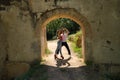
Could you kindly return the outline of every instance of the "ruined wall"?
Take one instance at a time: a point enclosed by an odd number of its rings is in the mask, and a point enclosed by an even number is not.
[[[7,77],[12,78],[14,76],[18,76],[18,74],[21,74],[28,70],[30,65],[28,64],[31,62],[35,60],[40,60],[40,48],[37,39],[35,38],[34,31],[34,19],[33,14],[30,10],[25,2],[21,1],[22,2],[17,1],[13,1],[8,3],[11,3],[9,4],[1,4],[0,9],[0,22],[1,20],[0,29],[0,71],[1,73],[3,63],[5,64],[4,67],[4,75]],[[6,80],[8,80],[7,78]]]
[[[41,11],[41,13],[47,10],[48,10],[59,7],[66,8],[64,7],[70,8],[74,8],[84,16],[85,16],[90,24],[92,29],[92,34],[93,44],[93,57],[95,62],[98,63],[108,63],[119,64],[120,62],[119,57],[120,49],[119,51],[120,44],[119,46],[120,42],[119,40],[120,38],[120,34],[118,30],[120,29],[119,24],[120,26],[119,19],[120,21],[120,16],[119,11],[120,11],[118,3],[119,3],[119,0],[108,0],[110,1],[104,0],[71,0],[58,0],[56,4],[56,6],[53,0],[47,0],[45,3],[45,0],[40,0],[42,1],[36,0],[31,0],[31,7],[33,11],[39,14]],[[41,3],[41,5],[38,4]]]
[[[27,7],[27,6],[28,5],[23,2],[19,3],[21,2],[13,2],[12,5],[6,7],[6,11],[5,9],[2,13],[1,11],[1,17],[2,21],[4,21],[7,26],[6,26],[8,29],[7,34],[8,50],[8,54],[9,58],[8,56],[9,61],[24,61],[28,62],[34,60],[35,58],[38,59],[39,53],[39,51],[35,49],[39,49],[39,46],[35,45],[37,44],[36,41],[34,33],[34,25],[33,20],[35,19],[33,19],[29,10]]]
[[[120,64],[120,58],[119,60],[120,52],[120,31],[119,33],[120,27],[119,28],[120,22],[120,12],[119,5],[120,1],[118,0],[55,0],[58,2],[54,2],[54,0],[11,0],[13,2],[11,2],[4,4],[3,1],[0,7],[0,15],[1,21],[0,26],[4,23],[6,28],[5,30],[4,27],[0,27],[0,52],[0,65],[3,65],[3,61],[5,60],[5,55],[8,55],[7,59],[8,61],[19,62],[30,62],[36,59],[40,59],[40,47],[38,42],[37,41],[35,33],[34,35],[34,31],[36,24],[37,21],[40,17],[42,13],[43,15],[45,11],[50,10],[56,8],[74,8],[86,18],[90,24],[92,31],[91,30],[92,38],[92,44],[93,50],[92,52],[93,59],[95,63],[106,64]],[[9,1],[11,1],[10,0],[6,0]],[[87,53],[90,54],[92,54],[91,53]],[[3,35],[8,35],[6,36]]]
[[[0,75],[1,73],[0,78],[0,80],[2,75],[3,75],[2,71],[3,72],[4,65],[5,63],[4,64],[6,57],[6,52],[7,54],[6,49],[6,45],[7,47],[6,42],[6,34],[4,25],[1,23],[1,19],[0,22]]]
[[[85,17],[86,17],[91,26],[92,32],[91,30],[92,38],[92,49],[93,47],[92,53],[88,53],[88,54],[92,54],[93,58],[93,62],[97,63],[98,64],[105,64],[107,68],[108,68],[114,71],[115,67],[118,67],[117,68],[116,71],[120,71],[118,68],[119,68],[120,60],[119,61],[120,53],[120,40],[119,42],[120,36],[120,32],[118,30],[120,29],[119,25],[120,25],[119,21],[120,19],[120,12],[119,5],[120,1],[118,0],[57,0],[56,5],[54,1],[55,0],[47,0],[45,3],[45,0],[40,0],[42,1],[36,0],[31,0],[31,6],[32,10],[37,13],[39,18],[39,14],[41,14],[45,11],[50,10],[56,8],[74,8],[79,12]],[[38,4],[41,3],[41,5]],[[114,67],[110,67],[113,66],[115,66]]]
[[[81,2],[86,6],[82,6],[84,7],[82,11],[85,16],[86,16],[90,23],[92,28],[93,40],[93,50],[94,56],[93,54],[95,62],[100,63],[108,63],[119,64],[120,62],[119,58],[120,54],[119,56],[120,51],[119,49],[120,45],[117,44],[120,44],[119,38],[120,40],[120,34],[118,30],[120,29],[119,24],[120,26],[119,19],[120,21],[120,17],[119,13],[120,9],[118,9],[119,5],[118,7],[119,0],[111,0],[107,1],[103,0],[101,1],[93,0],[93,2],[91,1],[87,2],[89,3],[89,6],[86,2],[82,1]]]

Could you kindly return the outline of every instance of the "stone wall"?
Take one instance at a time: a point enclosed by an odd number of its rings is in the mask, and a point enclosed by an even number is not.
[[[5,66],[5,61],[7,58],[7,49],[6,51],[7,47],[6,38],[7,37],[6,32],[5,28],[6,30],[5,26],[1,23],[1,19],[0,21],[0,80],[1,80],[1,76],[3,75],[2,71],[3,73],[4,64]]]
[[[14,5],[13,5],[6,7],[8,9],[2,12],[1,13],[1,17],[2,21],[4,21],[7,26],[6,26],[8,30],[7,29],[7,34],[8,50],[8,54],[9,58],[8,56],[9,61],[23,61],[27,62],[35,60],[33,59],[38,59],[40,57],[39,54],[40,50],[39,52],[39,45],[37,45],[37,41],[34,34],[34,23],[32,21],[34,20],[31,15],[30,11],[26,8],[26,5],[21,3],[15,2]]]
[[[32,61],[36,60],[40,60],[41,59],[40,54],[40,48],[39,43],[35,37],[34,30],[34,26],[35,24],[33,14],[30,10],[27,5],[27,3],[20,1],[22,2],[16,1],[10,2],[10,5],[8,5],[2,4],[0,7],[2,6],[3,9],[0,9],[0,75],[2,71],[4,76],[10,75],[7,77],[11,78],[14,76],[18,76],[18,75],[23,73],[30,68],[28,63],[34,62]],[[12,70],[12,69],[17,69],[13,71]],[[4,66],[4,70],[3,72],[3,68]],[[3,78],[7,79],[5,77]],[[1,78],[1,74],[0,76]]]
[[[90,24],[92,31],[91,30],[92,38],[92,53],[86,53],[88,54],[92,54],[93,62],[99,64],[101,64],[109,66],[108,68],[114,71],[116,65],[117,70],[118,69],[120,62],[119,58],[120,56],[120,40],[119,42],[120,36],[120,32],[118,31],[120,28],[119,26],[120,24],[119,22],[120,18],[119,0],[98,0],[100,1],[96,0],[58,0],[56,5],[55,5],[53,0],[50,0],[46,2],[44,0],[38,1],[40,0],[31,0],[32,5],[31,6],[32,10],[38,14],[37,18],[38,16],[39,18],[39,14],[44,14],[45,11],[47,11],[51,10],[55,8],[73,8],[75,9],[85,17],[86,17],[88,21]],[[114,66],[114,70],[113,68],[112,66]],[[41,5],[38,4],[41,3]],[[48,17],[47,15],[46,18]],[[119,69],[118,72],[120,71]]]
[[[120,16],[119,11],[120,11],[118,3],[119,3],[119,0],[108,0],[110,1],[102,0],[69,0],[58,0],[56,6],[54,6],[54,1],[52,0],[48,0],[46,3],[44,0],[38,1],[40,0],[31,0],[31,7],[34,13],[35,11],[38,15],[43,12],[47,10],[50,10],[54,8],[60,8],[58,7],[65,8],[74,8],[79,12],[86,17],[91,26],[92,30],[92,34],[93,44],[92,43],[93,49],[94,62],[99,63],[108,63],[119,64],[120,62],[119,57],[120,49],[119,51],[120,44],[119,38],[120,40],[120,34],[118,30],[120,29],[119,24],[120,26],[119,19],[120,21]]]
[[[93,58],[93,62],[97,63],[98,64],[104,64],[119,65],[120,63],[120,58],[119,60],[120,54],[120,31],[119,33],[120,27],[119,28],[120,22],[120,10],[119,5],[120,1],[118,0],[55,0],[58,2],[54,2],[54,0],[20,0],[22,1],[16,0],[11,1],[13,2],[3,3],[2,1],[0,8],[0,57],[0,74],[2,69],[4,61],[17,62],[30,62],[41,58],[40,51],[40,42],[39,44],[37,37],[36,39],[35,29],[37,22],[42,14],[47,11],[57,8],[73,8],[83,15],[87,20],[89,23],[91,27],[92,43],[92,53],[86,53],[88,54],[92,54]]]

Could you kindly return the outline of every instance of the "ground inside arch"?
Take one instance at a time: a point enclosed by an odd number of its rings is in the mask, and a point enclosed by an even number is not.
[[[47,43],[49,49],[52,51],[52,54],[51,54],[47,56],[46,55],[45,61],[45,65],[46,65],[50,66],[48,68],[48,80],[103,80],[103,76],[102,76],[96,71],[87,66],[86,65],[83,61],[83,59],[78,58],[71,48],[71,46],[70,48],[72,55],[71,53],[71,57],[69,60],[69,54],[68,56],[67,51],[64,46],[63,48],[62,46],[62,51],[65,58],[66,59],[62,60],[61,59],[58,61],[57,62],[54,58],[54,52],[56,48],[57,44],[57,40],[52,40],[54,41],[48,41],[48,45]],[[70,42],[69,45],[70,46]],[[60,56],[59,57],[60,59]]]

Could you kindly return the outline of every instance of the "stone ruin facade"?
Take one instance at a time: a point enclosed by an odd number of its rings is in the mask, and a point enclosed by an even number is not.
[[[97,68],[104,72],[119,73],[120,71],[120,31],[119,33],[120,27],[120,10],[119,6],[120,0],[1,0],[0,3],[0,79],[7,77],[8,79],[22,74],[30,68],[30,63],[36,60],[41,60],[44,55],[46,46],[47,46],[46,41],[46,25],[51,21],[58,18],[68,18],[74,21],[80,25],[83,32],[82,43],[82,52],[84,57],[84,61],[87,63],[94,63],[96,69],[96,65],[100,66],[98,67]]]

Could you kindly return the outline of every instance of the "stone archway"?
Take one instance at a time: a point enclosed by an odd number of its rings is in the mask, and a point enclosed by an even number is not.
[[[43,13],[40,17],[39,21],[37,22],[36,29],[36,34],[41,47],[40,52],[41,52],[40,55],[43,56],[45,52],[46,42],[46,37],[45,33],[46,31],[46,27],[47,23],[48,23],[53,20],[59,18],[68,18],[74,21],[81,26],[82,32],[83,32],[82,43],[82,50],[84,61],[93,61],[92,52],[92,33],[90,25],[85,17],[77,11],[75,9],[71,8],[55,8],[57,9],[50,10]]]

